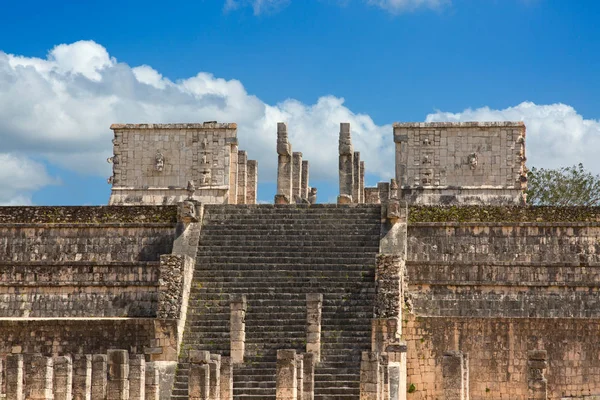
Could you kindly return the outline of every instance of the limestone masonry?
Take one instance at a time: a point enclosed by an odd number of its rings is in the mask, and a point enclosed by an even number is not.
[[[316,204],[317,188],[309,186],[309,161],[288,141],[288,125],[278,123],[272,156],[278,158],[276,204],[257,205],[258,165],[238,146],[237,125],[208,122],[202,124],[114,125],[110,206],[96,207],[0,207],[0,397],[12,400],[274,399],[279,400],[531,400],[600,399],[600,208],[535,207],[526,205],[525,126],[521,123],[397,123],[388,142],[396,148],[395,179],[365,188],[365,164],[352,142],[351,125],[339,124],[339,195],[336,204]]]

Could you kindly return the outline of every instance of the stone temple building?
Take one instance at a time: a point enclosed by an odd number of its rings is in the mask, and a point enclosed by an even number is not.
[[[283,400],[460,400],[599,399],[600,391],[600,208],[529,207],[526,202],[525,127],[522,123],[395,123],[389,141],[396,148],[395,179],[365,188],[365,165],[352,143],[350,124],[340,123],[338,204],[316,204],[317,190],[309,185],[309,163],[289,142],[287,125],[279,123],[273,157],[278,157],[277,192],[273,204],[256,204],[258,166],[238,145],[236,124],[208,122],[202,124],[114,125],[112,190],[108,207],[0,207],[0,397],[10,400],[278,399]]]

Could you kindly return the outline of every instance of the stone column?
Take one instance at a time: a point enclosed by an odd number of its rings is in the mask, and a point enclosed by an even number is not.
[[[245,317],[247,308],[246,295],[233,295],[230,305],[230,340],[231,358],[233,363],[243,363],[244,359],[245,345]]]
[[[217,354],[211,354],[210,357],[209,368],[210,372],[209,381],[210,388],[209,389],[209,395],[211,400],[220,400],[221,388],[220,390],[221,379],[220,375],[221,361],[221,355]]]
[[[362,355],[360,370],[360,400],[380,400],[379,396],[380,392],[380,386],[381,386],[379,369],[380,365],[379,360],[380,355],[376,352],[363,352]]]
[[[190,351],[190,366],[188,383],[189,400],[209,400],[210,390],[210,353],[207,351]]]
[[[459,351],[449,351],[444,354],[442,362],[442,374],[444,398],[447,400],[466,400],[464,386],[464,362],[462,353]]]
[[[73,358],[73,400],[91,400],[92,382],[92,355],[74,355]]]
[[[316,361],[314,353],[304,353],[303,366],[303,385],[302,400],[314,400],[314,373]]]
[[[54,400],[72,400],[73,372],[73,362],[70,356],[58,356],[54,358]]]
[[[159,378],[160,380],[159,372],[154,363],[151,362],[146,364],[145,375],[145,400],[159,400],[160,389],[159,386]]]
[[[316,363],[320,361],[321,343],[321,326],[322,312],[323,294],[306,294],[307,308],[307,331],[306,352],[314,354]]]
[[[108,373],[107,396],[107,400],[129,400],[129,353],[125,350],[107,350],[108,364]]]
[[[37,354],[26,356],[25,381],[25,398],[28,400],[53,400],[53,359],[48,357]]]
[[[238,144],[231,144],[230,163],[229,189],[229,204],[236,204],[237,200],[238,182]]]
[[[143,355],[133,355],[130,360],[129,385],[129,400],[145,400],[145,376],[146,364],[145,359]]]
[[[94,355],[92,359],[92,363],[91,400],[105,400],[107,391],[107,355]]]
[[[339,187],[340,193],[338,197],[338,204],[346,204],[352,202],[352,191],[354,179],[353,174],[353,148],[351,140],[350,123],[340,123],[339,146]]]
[[[547,350],[534,350],[528,352],[528,400],[547,400],[548,396],[547,391],[547,380],[545,377],[545,372],[547,368]]]
[[[304,373],[303,364],[303,354],[297,354],[296,359],[296,366],[297,388],[297,399],[300,400],[303,398],[303,377]]]
[[[353,177],[352,188],[352,203],[361,203],[361,200],[359,192],[360,180],[360,152],[356,151],[353,154],[353,169],[352,173]]]
[[[388,373],[389,377],[389,400],[407,400],[407,345],[403,342],[398,342],[398,343],[387,346],[386,351],[389,361]]]
[[[258,174],[258,164],[256,160],[247,160],[247,183],[246,200],[246,204],[257,204],[257,196]]]
[[[293,152],[292,157],[292,198],[295,202],[296,199],[301,198],[302,190],[302,160],[303,154],[300,152]]]
[[[296,356],[296,350],[278,350],[277,353],[276,376],[276,400],[297,400],[297,379]]]
[[[364,161],[360,161],[359,166],[359,187],[358,191],[360,200],[359,203],[366,203],[365,194],[365,163]]]
[[[285,123],[277,123],[277,143],[278,163],[277,186],[277,193],[275,197],[275,204],[290,204],[293,198],[292,193],[292,147],[288,140],[287,127]]]
[[[241,149],[238,153],[238,173],[237,180],[238,178],[237,186],[238,184],[237,195],[237,200],[236,204],[246,204],[247,188],[247,152]]]
[[[233,400],[233,365],[231,357],[221,357],[221,365],[220,374],[221,378],[220,387],[220,396],[221,400]]]
[[[380,379],[381,383],[380,390],[380,395],[381,399],[386,399],[386,400],[390,398],[390,388],[389,365],[389,358],[386,353],[382,353],[380,359]]]
[[[309,192],[309,163],[306,159],[302,161],[301,171],[302,175],[301,186],[301,198],[307,200],[308,200]]]
[[[20,354],[9,354],[6,359],[6,399],[22,400],[24,399],[23,392],[23,374],[24,365],[23,356]]]

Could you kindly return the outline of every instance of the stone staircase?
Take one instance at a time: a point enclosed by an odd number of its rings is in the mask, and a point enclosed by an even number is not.
[[[275,399],[276,353],[278,349],[295,349],[299,352],[306,352],[306,293],[323,293],[321,348],[321,361],[315,368],[315,399],[359,399],[360,352],[370,350],[371,321],[375,288],[374,271],[380,231],[380,207],[371,205],[345,206],[330,205],[294,206],[225,206],[207,205],[205,212],[184,337],[172,399],[187,399],[188,350],[206,350],[229,357],[229,341],[230,295],[245,294],[247,298],[245,363],[234,366],[234,399]]]

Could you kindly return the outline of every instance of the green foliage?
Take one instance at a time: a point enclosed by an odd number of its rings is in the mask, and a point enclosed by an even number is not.
[[[527,203],[534,205],[565,206],[600,206],[600,175],[594,175],[584,169],[583,165],[580,163],[574,166],[555,169],[533,168],[528,171]]]
[[[417,390],[416,389],[415,385],[411,383],[409,387],[408,388],[407,392],[409,393],[413,393]]]

